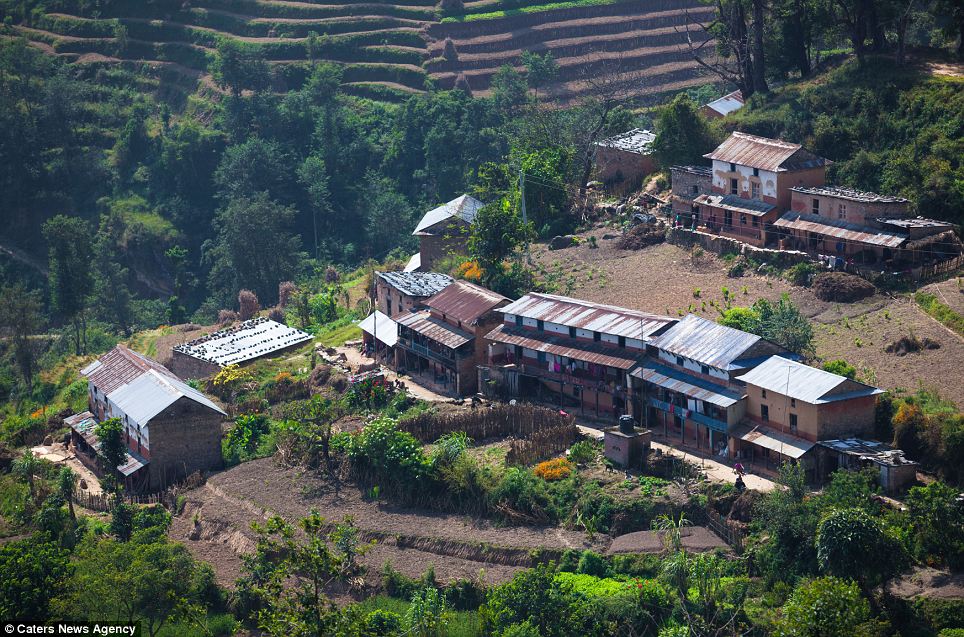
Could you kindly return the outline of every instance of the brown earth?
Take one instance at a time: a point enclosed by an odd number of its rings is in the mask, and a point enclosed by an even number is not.
[[[607,555],[630,553],[655,553],[664,549],[663,534],[655,531],[641,531],[620,536],[614,539],[607,551]],[[704,527],[690,527],[682,530],[680,534],[683,548],[692,552],[704,552],[719,549],[728,551],[729,547],[716,534]]]
[[[550,252],[542,243],[533,247],[531,255],[560,293],[599,302],[673,316],[681,316],[689,312],[715,320],[720,314],[709,302],[722,303],[722,288],[726,287],[735,298],[732,305],[749,305],[761,298],[777,301],[784,292],[814,322],[817,357],[821,360],[844,359],[857,366],[862,378],[886,389],[916,390],[920,384],[937,390],[945,397],[964,407],[964,340],[921,311],[911,298],[878,293],[854,303],[836,303],[819,300],[809,289],[792,285],[783,279],[750,273],[740,278],[727,277],[725,263],[711,253],[705,253],[701,263],[695,265],[688,250],[666,243],[636,251],[621,250],[616,247],[617,230],[602,227],[587,233],[596,237],[598,248],[594,249],[585,241],[572,248]],[[883,351],[887,345],[910,334],[940,342],[941,348],[899,356]],[[957,291],[957,280],[953,279],[938,286],[947,298],[964,295]]]
[[[918,597],[923,597],[949,599],[964,599],[964,573],[951,573],[928,567],[918,567],[899,579],[892,580],[887,585],[887,591],[895,596],[907,599]]]

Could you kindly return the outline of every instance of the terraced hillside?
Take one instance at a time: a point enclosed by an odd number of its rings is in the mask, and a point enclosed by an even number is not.
[[[434,0],[391,0],[385,3],[329,0],[161,0],[154,2],[113,2],[94,15],[68,11],[37,13],[13,28],[36,46],[79,63],[139,63],[180,75],[186,86],[211,85],[208,68],[221,38],[234,38],[278,68],[275,90],[298,87],[311,60],[331,61],[344,65],[344,82],[349,93],[393,100],[425,89],[429,78],[445,89],[451,87],[461,72],[475,93],[486,94],[495,71],[503,64],[518,65],[522,50],[551,51],[560,64],[559,84],[551,91],[563,100],[586,90],[578,80],[602,60],[617,61],[632,93],[659,92],[698,83],[698,67],[679,50],[686,38],[676,30],[684,23],[683,8],[690,9],[693,15],[708,15],[711,10],[694,0],[666,0],[659,2],[620,2],[553,9],[551,5],[505,9],[506,0],[481,0],[466,3],[464,13],[441,21]],[[453,40],[458,54],[443,58],[446,37]]]

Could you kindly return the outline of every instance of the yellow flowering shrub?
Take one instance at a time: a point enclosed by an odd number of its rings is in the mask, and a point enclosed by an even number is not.
[[[566,458],[557,458],[537,464],[533,471],[535,475],[547,481],[552,481],[564,479],[572,472],[572,464]]]

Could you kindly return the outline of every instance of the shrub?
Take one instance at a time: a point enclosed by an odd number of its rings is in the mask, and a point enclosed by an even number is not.
[[[564,458],[557,458],[537,464],[534,470],[535,475],[547,481],[554,481],[563,479],[568,477],[572,470],[572,464]]]
[[[371,637],[388,637],[399,634],[403,632],[403,622],[402,618],[399,614],[392,612],[378,609],[369,613],[365,618],[363,623],[364,627],[364,634]]]
[[[852,380],[856,378],[857,371],[854,366],[841,359],[838,359],[828,362],[823,365],[822,369],[828,372],[840,375]]]
[[[287,307],[297,289],[296,285],[290,281],[285,281],[280,283],[279,282],[278,299],[278,307],[283,310]]]
[[[517,467],[510,467],[504,474],[502,478],[489,495],[490,501],[495,509],[511,515],[514,512],[534,518],[539,521],[549,521],[554,517],[552,503],[545,481],[538,478],[530,471]]]
[[[598,448],[594,442],[586,440],[573,444],[569,451],[568,457],[570,461],[578,465],[583,465],[588,464],[595,460],[598,454]]]
[[[783,609],[783,616],[779,622],[775,634],[781,637],[851,637],[856,627],[868,619],[870,612],[868,603],[855,583],[831,577],[813,579],[797,587]]]
[[[597,577],[606,577],[609,573],[609,568],[603,557],[597,553],[587,550],[582,553],[577,566],[577,572],[581,574],[589,575]]]
[[[786,277],[792,284],[805,287],[810,285],[812,276],[816,274],[817,270],[816,266],[809,262],[802,262],[788,268],[786,272]]]
[[[388,486],[403,494],[414,495],[420,490],[430,488],[430,463],[423,453],[421,444],[410,434],[399,429],[397,420],[379,416],[360,431],[353,434],[341,434],[332,439],[332,447],[337,451],[344,451],[364,480],[384,486]]]

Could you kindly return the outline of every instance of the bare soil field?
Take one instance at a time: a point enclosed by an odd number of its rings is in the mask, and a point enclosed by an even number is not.
[[[689,311],[714,320],[720,316],[709,301],[721,302],[723,286],[736,296],[733,305],[749,305],[761,298],[777,301],[784,292],[815,323],[817,356],[821,360],[844,359],[858,367],[863,378],[887,389],[917,390],[919,384],[935,389],[964,408],[964,340],[921,311],[907,295],[888,295],[879,293],[855,303],[835,303],[818,300],[809,289],[791,285],[787,280],[750,273],[738,278],[728,278],[725,263],[709,252],[705,254],[701,263],[694,264],[688,251],[666,243],[635,251],[617,249],[615,238],[619,231],[599,228],[587,234],[596,237],[598,248],[593,249],[587,241],[568,249],[552,251],[542,244],[533,247],[532,257],[557,285],[558,293],[665,315],[680,316]],[[937,341],[941,348],[900,356],[884,352],[885,346],[902,337],[912,335]],[[956,278],[939,285],[944,296],[961,304]]]

